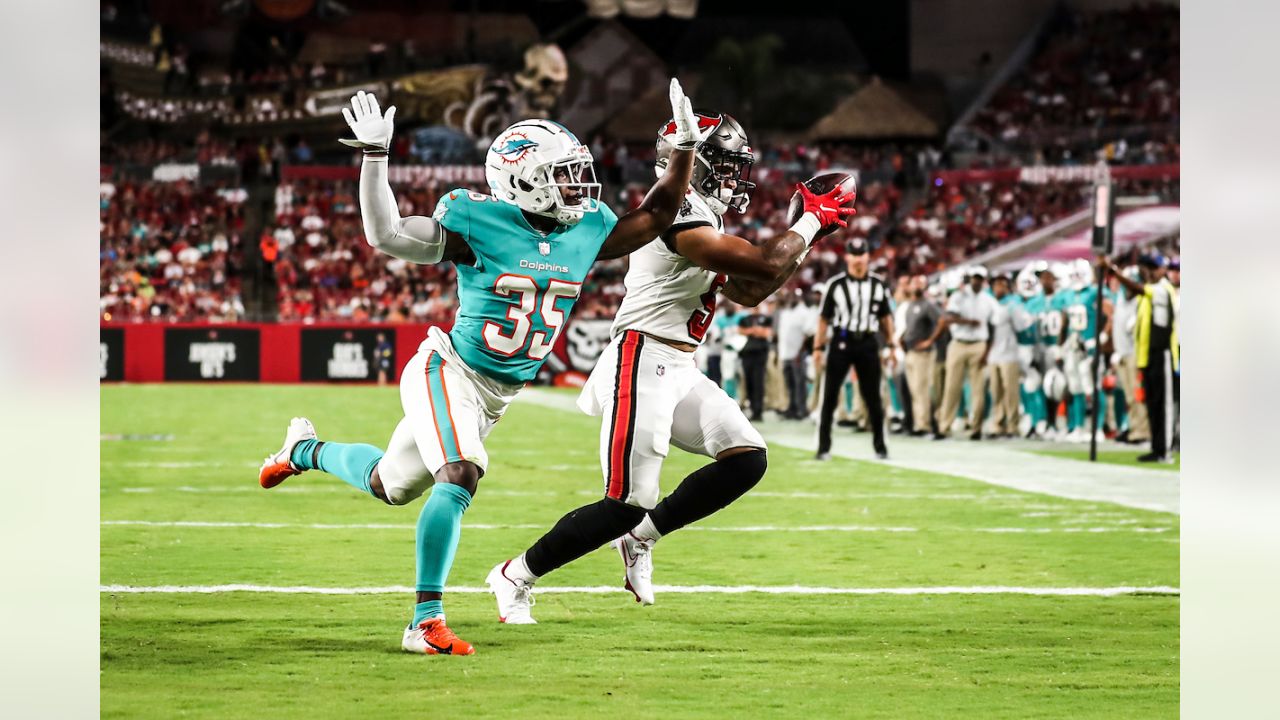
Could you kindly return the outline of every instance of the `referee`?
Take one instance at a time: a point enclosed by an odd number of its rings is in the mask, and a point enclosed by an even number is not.
[[[832,419],[850,368],[854,369],[860,394],[867,410],[868,421],[873,433],[873,446],[878,459],[888,458],[884,437],[884,413],[880,395],[881,369],[878,333],[881,329],[890,347],[897,346],[890,304],[890,290],[882,279],[869,273],[868,245],[864,239],[854,238],[847,243],[845,258],[848,272],[829,280],[821,307],[814,342],[815,367],[820,366],[826,353],[823,399],[820,418],[817,460],[830,459]]]
[[[1179,372],[1179,353],[1178,326],[1179,300],[1177,290],[1165,275],[1163,257],[1144,254],[1139,261],[1141,282],[1127,276],[1106,256],[1099,256],[1100,263],[1116,276],[1120,283],[1138,297],[1135,333],[1135,359],[1142,386],[1151,436],[1151,452],[1137,457],[1139,462],[1170,463],[1169,442],[1173,438],[1174,424],[1173,407],[1175,374]]]

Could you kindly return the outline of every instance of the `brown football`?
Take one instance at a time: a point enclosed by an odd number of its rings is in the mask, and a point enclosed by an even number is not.
[[[856,180],[853,175],[841,172],[828,172],[817,175],[803,184],[812,192],[819,195],[827,193],[838,187],[843,191],[856,191]],[[787,218],[788,227],[794,225],[800,218],[803,212],[803,200],[798,190],[793,195],[790,201]],[[839,229],[839,225],[832,225],[819,231],[816,238],[822,238]],[[853,199],[843,207],[854,207]]]

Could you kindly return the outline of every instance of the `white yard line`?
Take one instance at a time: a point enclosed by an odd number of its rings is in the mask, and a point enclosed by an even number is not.
[[[382,529],[411,530],[417,527],[411,524],[353,523],[349,524],[212,521],[103,520],[101,526],[134,526],[157,527],[288,529],[348,530],[353,529]],[[781,526],[777,525],[719,526],[691,525],[681,530],[686,532],[807,533],[836,532],[859,533],[911,533],[922,532],[920,528],[901,526],[824,525]],[[932,532],[971,532],[1001,534],[1095,533],[1127,532],[1132,533],[1163,533],[1173,531],[1172,527],[1148,527],[1114,526],[1106,527],[1030,528],[1026,527],[950,527],[928,528]],[[463,526],[470,530],[546,529],[542,524],[498,524],[468,523]]]
[[[1146,469],[1046,456],[1020,450],[1020,442],[972,442],[965,440],[935,441],[895,436],[888,440],[891,460],[880,464],[885,468],[901,467],[975,480],[994,485],[1076,500],[1101,501],[1139,509],[1180,514],[1179,473],[1166,470]],[[755,425],[770,443],[811,452],[816,448],[816,428],[808,422],[764,421]],[[848,458],[875,462],[869,436],[838,429],[833,435],[833,454]],[[526,388],[517,398],[517,402],[526,402],[577,413],[574,396],[538,388]]]
[[[261,463],[249,462],[185,461],[124,461],[102,460],[100,464],[104,466],[118,466],[134,468],[179,469],[220,468],[260,468]]]
[[[969,586],[858,588],[792,586],[719,586],[711,585],[675,586],[655,585],[654,590],[661,594],[746,594],[751,593],[797,595],[983,595],[998,594],[1044,596],[1087,596],[1108,597],[1128,595],[1179,596],[1181,589],[1169,586],[1063,587]],[[235,592],[290,594],[357,595],[410,594],[415,590],[408,586],[355,587],[269,586],[249,584],[227,584],[200,586],[150,586],[104,585],[99,587],[100,593],[122,593],[205,594]],[[575,587],[538,587],[538,594],[614,594],[630,592],[617,586],[579,586]],[[488,587],[451,587],[449,593],[488,593]]]
[[[1021,494],[996,492],[980,493],[842,492],[772,491],[752,491],[745,498],[797,499],[802,500],[820,499],[841,500],[916,500],[977,502],[1018,501],[1026,497]],[[124,487],[118,488],[119,492],[137,494],[172,492],[203,494],[260,493],[265,492],[253,482],[247,482],[243,485],[231,486],[158,486]],[[569,495],[597,497],[601,494],[599,490],[584,489],[568,491],[554,491],[510,490],[499,488],[484,488],[483,493],[487,496],[520,497],[551,497]],[[322,484],[299,483],[282,485],[272,489],[273,493],[321,494],[348,493],[353,491],[347,485],[335,482]]]

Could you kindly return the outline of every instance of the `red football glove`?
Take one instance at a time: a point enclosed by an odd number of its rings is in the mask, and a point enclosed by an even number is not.
[[[823,228],[835,225],[847,228],[847,221],[843,218],[856,214],[856,209],[842,207],[843,204],[852,201],[856,196],[855,190],[842,193],[838,187],[823,195],[816,195],[806,186],[802,183],[798,183],[796,187],[803,200],[803,212],[814,214]]]

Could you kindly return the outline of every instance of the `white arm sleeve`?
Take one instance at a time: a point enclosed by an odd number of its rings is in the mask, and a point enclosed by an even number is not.
[[[430,217],[416,216],[401,218],[394,195],[387,179],[387,162],[385,157],[377,158],[366,156],[362,163],[359,192],[362,218],[366,239],[369,245],[389,255],[418,264],[434,264],[440,262],[445,248],[445,228]]]

